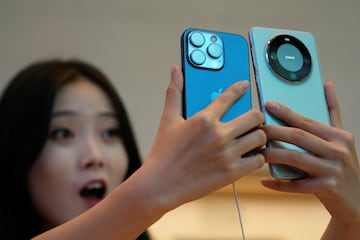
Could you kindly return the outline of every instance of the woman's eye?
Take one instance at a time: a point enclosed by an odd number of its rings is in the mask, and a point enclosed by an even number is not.
[[[68,129],[64,128],[60,129],[58,129],[51,131],[50,136],[51,139],[55,140],[68,139],[72,137],[73,137],[73,136],[72,132]]]
[[[105,139],[120,138],[121,136],[121,132],[119,128],[112,128],[114,129],[110,129],[104,132],[104,137]]]

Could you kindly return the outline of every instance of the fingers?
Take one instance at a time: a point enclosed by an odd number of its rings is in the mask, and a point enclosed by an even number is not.
[[[235,143],[237,151],[235,151],[234,155],[238,156],[242,156],[247,153],[255,149],[263,147],[266,143],[267,138],[264,131],[260,129],[257,129],[237,139],[236,139]]]
[[[164,114],[168,116],[182,116],[182,104],[183,82],[183,75],[179,67],[175,65],[171,65],[171,80],[166,92],[166,97]],[[234,103],[237,100],[245,94],[249,86],[249,81],[245,80],[236,83],[229,87],[223,94],[218,97],[206,108],[207,112],[211,112],[215,118],[220,119],[228,110]]]
[[[254,155],[249,157],[245,157],[236,159],[233,163],[235,171],[235,172],[237,175],[236,179],[233,180],[235,180],[245,175],[246,174],[259,168],[262,167],[265,162],[264,156],[261,154],[256,154]]]
[[[243,80],[232,85],[222,94],[213,101],[206,109],[210,112],[212,112],[214,117],[218,119],[220,119],[228,110],[234,103],[237,100],[245,94],[249,87],[249,83],[247,80]]]
[[[332,164],[329,164],[329,160],[320,159],[312,155],[307,153],[294,150],[283,149],[277,148],[266,148],[261,151],[265,158],[267,163],[278,164],[284,164],[292,166],[302,170],[306,172],[311,176],[318,176],[327,172],[331,172],[331,168]]]
[[[267,101],[266,104],[266,109],[274,116],[282,121],[286,122],[288,125],[302,129],[307,132],[311,133],[324,139],[327,140],[336,138],[336,136],[338,133],[335,128],[333,129],[327,125],[305,117],[293,111],[284,105],[273,101]]]
[[[327,102],[331,121],[331,125],[337,128],[343,129],[343,128],[340,111],[340,106],[337,99],[333,82],[327,82],[324,84],[325,90],[325,94]]]
[[[323,139],[317,136],[298,128],[278,126],[265,125],[263,128],[267,136],[269,142],[271,140],[276,140],[285,142],[293,144],[306,150],[316,155],[330,158],[334,151],[332,148],[333,146]]]
[[[262,179],[261,181],[262,185],[268,188],[278,191],[286,192],[299,193],[305,193],[312,194],[318,191],[319,186],[321,186],[321,181],[317,179],[304,179],[293,181],[284,181],[273,179],[268,178],[266,179]]]
[[[248,129],[253,129],[258,128],[262,124],[264,120],[263,115],[260,111],[254,109],[245,113],[231,121],[227,123],[229,127],[230,131],[229,133],[229,137],[233,139],[238,137],[248,132],[250,130]]]
[[[228,148],[232,153],[232,159],[234,159],[232,163],[233,168],[236,175],[236,179],[252,171],[261,167],[265,162],[265,157],[260,153],[249,154],[251,155],[247,156],[244,155],[256,149],[262,147],[266,144],[266,136],[263,130],[257,129],[246,134],[240,137],[233,141],[233,145]]]

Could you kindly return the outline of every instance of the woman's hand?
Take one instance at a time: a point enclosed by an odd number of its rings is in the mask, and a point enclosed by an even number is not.
[[[324,239],[347,239],[342,231],[349,227],[345,232],[349,233],[351,229],[360,228],[360,169],[355,147],[354,137],[351,133],[343,129],[340,113],[340,108],[335,93],[334,87],[332,83],[325,83],[325,90],[331,122],[331,126],[326,125],[307,118],[296,113],[285,106],[275,102],[269,102],[266,104],[267,110],[277,118],[287,123],[289,127],[268,125],[263,128],[266,133],[269,140],[278,140],[294,144],[312,153],[308,154],[290,150],[266,148],[263,152],[267,162],[272,163],[287,164],[301,169],[309,174],[309,178],[295,181],[283,181],[272,179],[263,179],[262,184],[267,187],[279,191],[303,193],[314,193],[324,205],[332,216],[332,220],[330,224]],[[355,234],[360,234],[358,229],[349,239],[358,239]],[[341,228],[341,238],[335,238],[339,232]]]
[[[187,120],[182,117],[182,101],[183,79],[181,71],[177,66],[172,66],[172,80],[167,90],[165,106],[156,138],[149,154],[141,170],[147,172],[144,176],[150,176],[149,182],[156,186],[154,193],[161,197],[163,202],[170,210],[186,202],[200,198],[234,181],[247,173],[260,167],[264,164],[264,158],[260,153],[249,157],[241,157],[252,150],[263,146],[267,140],[263,131],[259,127],[263,122],[263,114],[257,110],[252,110],[227,123],[220,122],[220,118],[231,106],[237,100],[247,91],[249,86],[247,81],[241,81],[233,85],[206,108]]]

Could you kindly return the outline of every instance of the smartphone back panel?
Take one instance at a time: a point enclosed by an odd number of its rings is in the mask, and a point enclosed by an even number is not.
[[[199,111],[203,109],[231,85],[236,82],[242,80],[249,80],[249,64],[248,45],[246,39],[240,35],[222,32],[191,28],[184,31],[181,38],[182,60],[182,66],[184,77],[183,113],[185,118],[189,118]],[[249,89],[246,94],[233,105],[220,120],[224,122],[228,121],[248,111],[251,107],[251,94]]]
[[[325,97],[316,44],[313,35],[307,32],[256,27],[251,29],[249,35],[251,46],[251,50],[260,106],[264,114],[265,124],[278,125],[284,125],[267,112],[265,108],[265,101],[272,100],[282,103],[293,110],[307,117],[326,124],[330,124],[329,114]],[[288,179],[301,178],[305,177],[303,172],[280,165],[270,165],[270,169],[273,176],[279,178]],[[274,141],[269,143],[269,147],[275,147],[286,148],[304,152],[304,150],[294,145],[281,142]]]

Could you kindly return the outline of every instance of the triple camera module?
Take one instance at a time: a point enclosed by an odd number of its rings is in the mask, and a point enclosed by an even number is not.
[[[188,36],[188,58],[192,65],[196,67],[217,70],[222,68],[224,64],[224,59],[223,42],[221,38],[215,34],[207,32],[193,31]]]
[[[272,70],[279,76],[283,79],[293,82],[298,82],[302,80],[307,76],[308,76],[311,70],[311,57],[309,52],[305,45],[298,39],[292,36],[288,35],[279,35],[268,41],[266,54],[268,62]]]

